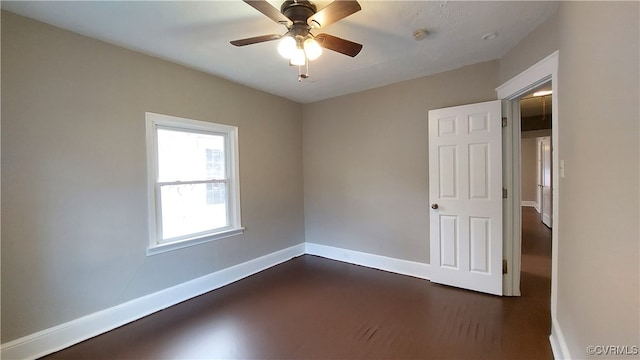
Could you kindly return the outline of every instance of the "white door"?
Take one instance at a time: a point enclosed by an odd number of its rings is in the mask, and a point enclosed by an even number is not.
[[[551,229],[552,226],[552,200],[551,196],[552,192],[552,176],[551,171],[552,167],[551,160],[552,159],[551,152],[551,144],[550,137],[543,137],[541,143],[541,152],[542,164],[541,168],[542,172],[541,182],[542,204],[541,215],[542,213],[542,222]]]
[[[502,154],[501,100],[429,111],[429,195],[431,207],[430,214],[430,280],[434,282],[498,295],[502,295]]]

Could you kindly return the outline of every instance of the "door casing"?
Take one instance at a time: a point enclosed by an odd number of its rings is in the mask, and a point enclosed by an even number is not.
[[[520,296],[521,245],[521,213],[519,209],[521,205],[520,136],[520,114],[518,100],[522,95],[547,82],[551,82],[552,96],[552,149],[552,172],[560,175],[559,168],[559,115],[560,104],[558,100],[559,83],[558,72],[559,51],[556,51],[495,89],[499,99],[505,100],[503,107],[503,115],[508,118],[503,140],[503,186],[508,190],[508,197],[504,203],[504,232],[503,255],[507,261],[507,272],[503,279],[503,289],[505,295]],[[554,227],[552,235],[551,313],[552,321],[555,322],[557,311],[558,275],[558,253],[559,203],[560,195],[559,176],[554,176],[552,180],[552,216]]]
[[[552,203],[551,199],[552,187],[551,178],[552,180],[551,161],[551,150],[550,137],[542,137],[539,144],[540,146],[539,150],[541,158],[540,170],[540,178],[541,206],[540,210],[542,221],[547,227],[551,228],[553,223],[552,218]]]
[[[536,178],[536,211],[541,214],[542,210],[542,157],[541,146],[542,138],[538,137],[536,140],[536,171],[537,169]]]

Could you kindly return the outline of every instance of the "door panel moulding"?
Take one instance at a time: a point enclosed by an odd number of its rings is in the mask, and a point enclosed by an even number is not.
[[[431,282],[503,296],[502,195],[502,101],[490,101],[429,110],[428,114],[429,152],[429,202],[431,206],[430,215],[430,248]]]

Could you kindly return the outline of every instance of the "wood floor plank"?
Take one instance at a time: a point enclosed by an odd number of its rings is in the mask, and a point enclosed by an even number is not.
[[[552,359],[548,337],[550,333],[550,230],[540,223],[536,213],[523,208],[522,297],[499,297],[433,284],[424,280],[307,255],[299,257],[232,284],[177,305],[51,355],[45,359],[368,359],[372,358],[433,359]]]

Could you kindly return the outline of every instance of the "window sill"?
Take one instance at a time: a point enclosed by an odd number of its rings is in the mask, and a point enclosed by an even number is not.
[[[240,227],[242,228],[232,229],[213,234],[178,241],[169,243],[155,245],[148,248],[146,253],[148,257],[149,256],[180,249],[217,240],[233,236],[239,235],[244,233],[245,227]]]

